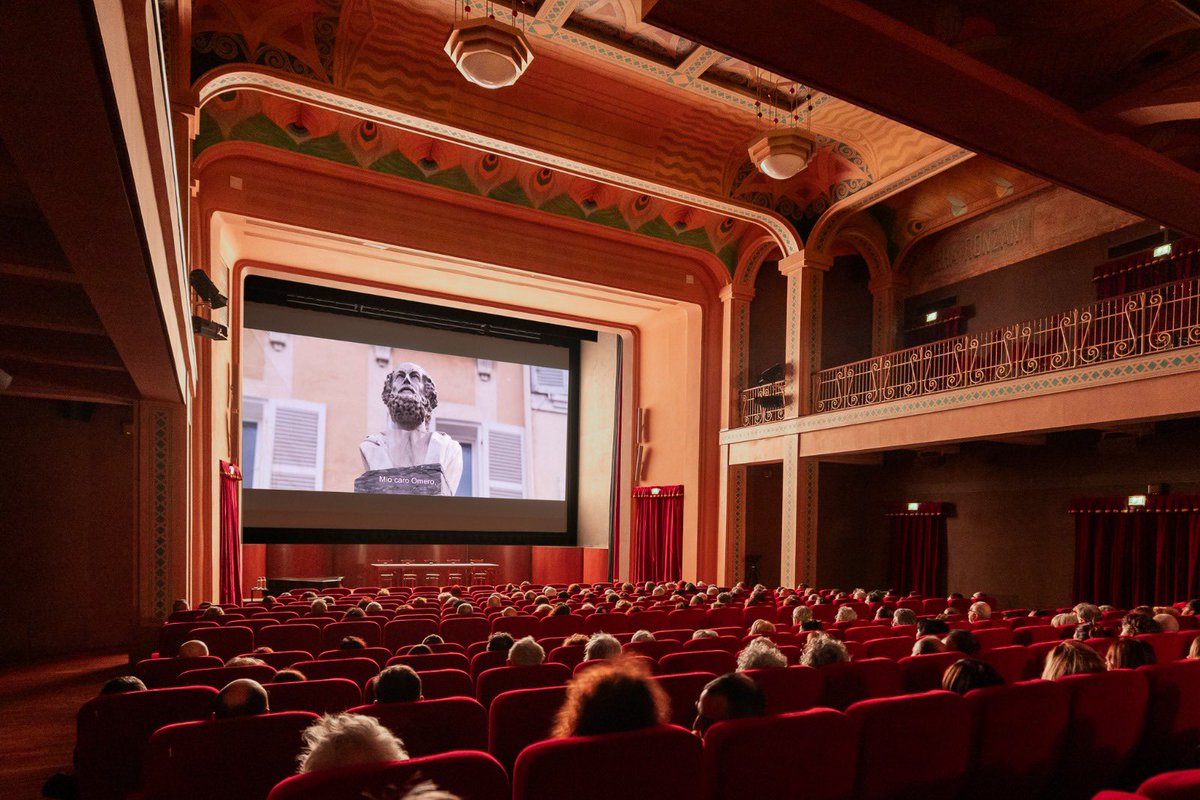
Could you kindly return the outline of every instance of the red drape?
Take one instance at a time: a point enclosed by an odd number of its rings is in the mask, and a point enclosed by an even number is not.
[[[1129,507],[1126,498],[1088,498],[1073,501],[1070,509],[1075,518],[1076,542],[1074,593],[1076,600],[1110,604],[1126,608],[1141,604],[1168,604],[1200,595],[1200,496],[1149,496],[1145,507]]]
[[[889,585],[902,593],[914,590],[929,596],[945,596],[946,538],[946,523],[947,505],[943,503],[918,503],[916,509],[889,513],[890,531]]]
[[[1200,242],[1189,238],[1175,242],[1170,255],[1155,258],[1151,253],[1143,252],[1105,263],[1095,268],[1093,280],[1096,288],[1097,299],[1105,299],[1178,281],[1191,279],[1200,276]]]
[[[239,466],[221,459],[220,500],[219,579],[219,594],[221,603],[240,603],[242,599],[241,594],[241,548],[239,514],[239,486],[242,476]]]
[[[682,569],[683,485],[636,487],[633,491],[634,512],[632,578],[633,582],[679,580]]]

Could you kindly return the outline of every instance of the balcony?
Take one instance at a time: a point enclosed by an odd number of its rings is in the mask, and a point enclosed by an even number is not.
[[[742,426],[758,425],[783,419],[786,404],[785,391],[786,380],[778,380],[740,391],[740,414]]]
[[[814,376],[812,411],[818,413],[875,405],[893,401],[1129,359],[1200,345],[1200,279],[1193,278],[1103,300],[1088,306],[975,334],[963,335],[823,370]],[[746,392],[742,400],[743,425],[758,424],[747,420]]]

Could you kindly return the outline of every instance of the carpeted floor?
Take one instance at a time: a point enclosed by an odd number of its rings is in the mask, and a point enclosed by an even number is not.
[[[127,672],[127,654],[109,651],[80,654],[0,668],[0,775],[0,798],[15,800],[40,797],[42,784],[54,772],[69,771],[75,737],[74,719],[79,707],[88,699],[95,696],[101,684],[109,678]]]

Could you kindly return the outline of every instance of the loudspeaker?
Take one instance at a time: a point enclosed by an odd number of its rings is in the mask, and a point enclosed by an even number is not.
[[[193,315],[192,320],[194,333],[198,335],[220,341],[228,339],[226,326],[209,319]]]
[[[219,290],[204,270],[198,268],[192,270],[189,274],[189,282],[193,290],[214,309],[218,309],[227,306],[227,299]]]
[[[0,393],[5,392],[11,385],[14,377],[2,369],[0,369]]]

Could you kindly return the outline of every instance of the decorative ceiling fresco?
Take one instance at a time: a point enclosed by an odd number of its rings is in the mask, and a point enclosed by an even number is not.
[[[732,275],[742,249],[761,237],[761,230],[746,222],[647,195],[625,191],[609,185],[459,145],[256,91],[231,91],[218,96],[201,111],[199,134],[194,143],[195,157],[225,142],[251,142],[474,195],[700,249],[717,257]]]
[[[812,126],[821,146],[810,166],[791,181],[777,185],[750,172],[746,146],[765,127],[755,114],[754,100],[763,90],[752,67],[640,22],[636,0],[549,0],[533,5],[526,24],[536,57],[519,84],[494,93],[463,82],[441,49],[455,13],[454,0],[198,0],[191,9],[192,49],[189,74],[196,83],[220,69],[250,66],[304,83],[329,86],[343,95],[471,131],[485,131],[514,144],[716,198],[724,197],[775,211],[806,232],[824,208],[944,146],[939,140],[826,95],[814,96]]]

